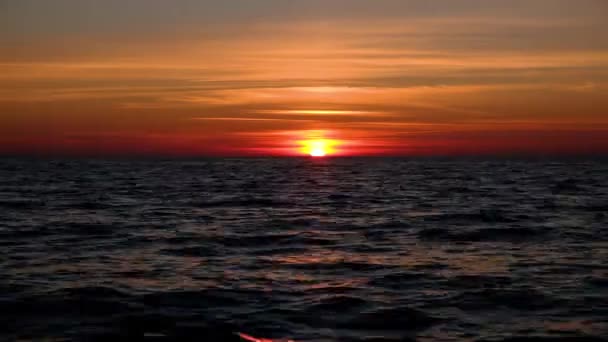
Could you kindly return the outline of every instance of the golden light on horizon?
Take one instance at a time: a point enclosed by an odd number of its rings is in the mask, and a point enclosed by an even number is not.
[[[300,142],[301,146],[301,152],[312,157],[323,157],[331,155],[335,153],[335,147],[337,144],[337,140],[323,139],[313,139],[309,140],[305,140]]]
[[[313,157],[323,157],[326,155],[325,146],[322,142],[315,142],[313,145],[311,152],[310,150],[310,155]]]

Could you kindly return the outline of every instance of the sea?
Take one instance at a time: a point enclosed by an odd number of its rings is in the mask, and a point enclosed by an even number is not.
[[[4,158],[0,160],[0,340],[5,341],[369,341],[604,341],[608,334],[608,159],[512,158],[300,158],[116,159],[46,159]]]

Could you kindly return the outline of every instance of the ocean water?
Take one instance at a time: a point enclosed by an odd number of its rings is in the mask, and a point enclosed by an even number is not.
[[[608,162],[597,160],[465,160],[354,158],[286,159],[118,160],[0,160],[0,340],[93,341],[114,340],[239,341],[238,332],[261,338],[303,341],[469,341],[567,340],[583,337],[596,341],[608,335]]]

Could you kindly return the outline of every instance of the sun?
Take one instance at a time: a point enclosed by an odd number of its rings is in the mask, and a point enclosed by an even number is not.
[[[310,152],[310,156],[315,157],[322,157],[326,156],[326,153],[324,149],[320,148],[315,148]]]
[[[306,140],[301,142],[302,146],[302,152],[312,157],[324,157],[329,155],[334,152],[333,146],[336,145],[334,141],[326,139],[315,139],[313,140]]]
[[[309,155],[313,157],[323,157],[327,155],[327,142],[324,140],[314,140],[309,142]]]

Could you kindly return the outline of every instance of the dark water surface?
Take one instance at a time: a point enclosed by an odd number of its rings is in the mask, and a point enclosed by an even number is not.
[[[533,336],[549,340],[608,336],[608,162],[596,161],[516,161],[369,159],[223,159],[191,161],[41,161],[2,159],[0,163],[0,327],[0,339],[69,340],[151,339],[238,341],[237,330],[258,337],[307,341],[449,341],[515,341],[517,337]]]

